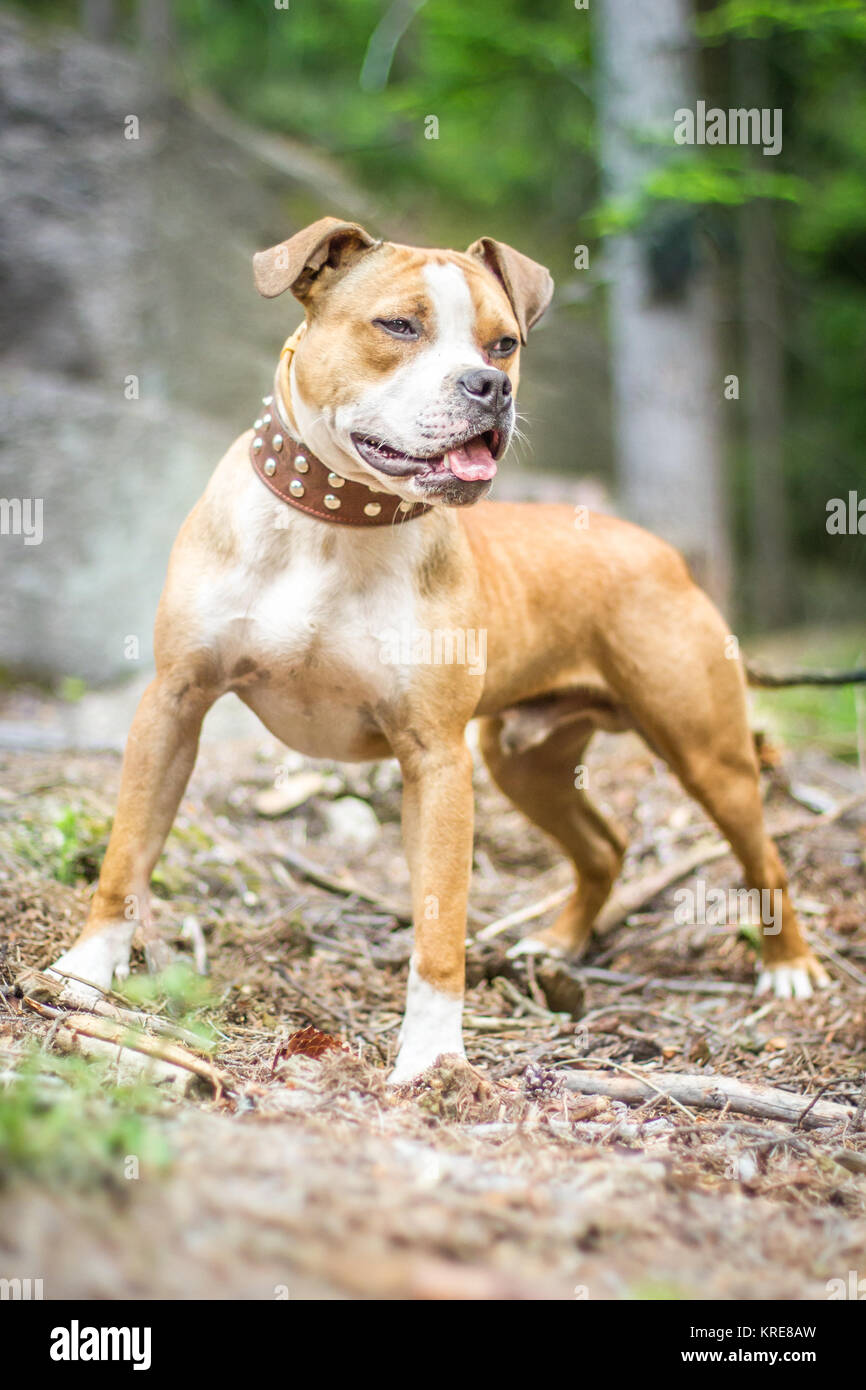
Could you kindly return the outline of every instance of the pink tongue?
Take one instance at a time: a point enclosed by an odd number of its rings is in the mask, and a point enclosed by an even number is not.
[[[495,477],[497,466],[489,449],[480,436],[469,441],[461,447],[448,452],[445,457],[448,468],[458,478],[468,481],[486,480]]]

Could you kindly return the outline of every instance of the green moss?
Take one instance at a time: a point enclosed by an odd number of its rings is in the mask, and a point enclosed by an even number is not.
[[[106,1184],[122,1188],[126,1182],[125,1163],[135,1157],[141,1177],[160,1173],[170,1163],[170,1151],[161,1131],[153,1122],[153,1111],[164,1102],[154,1087],[144,1082],[123,1086],[114,1083],[110,1066],[76,1057],[62,1058],[35,1048],[21,1063],[14,1081],[0,1089],[0,1184],[20,1175],[56,1186],[92,1187]]]

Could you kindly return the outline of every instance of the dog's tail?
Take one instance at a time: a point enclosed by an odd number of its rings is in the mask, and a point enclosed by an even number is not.
[[[775,689],[796,686],[836,686],[866,683],[866,668],[837,671],[819,668],[794,670],[782,672],[771,672],[759,665],[744,660],[744,666],[748,684],[755,687]]]

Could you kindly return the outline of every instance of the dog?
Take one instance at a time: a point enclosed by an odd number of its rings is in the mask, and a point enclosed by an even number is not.
[[[465,735],[477,719],[481,752],[498,787],[574,862],[576,889],[553,924],[515,949],[579,955],[621,867],[625,845],[573,778],[595,729],[636,730],[712,817],[743,865],[749,888],[774,893],[782,908],[772,934],[763,934],[759,989],[801,998],[828,981],[801,931],[776,848],[765,832],[756,755],[747,717],[745,673],[720,614],[667,543],[625,521],[594,513],[582,527],[568,505],[490,503],[484,499],[514,431],[521,348],[550,301],[554,286],[547,269],[505,244],[484,236],[464,252],[417,248],[375,239],[357,224],[326,217],[253,258],[256,286],[268,298],[290,291],[305,308],[304,324],[288,340],[258,418],[226,453],[175,541],[155,625],[156,676],[141,700],[127,743],[117,813],[88,920],[77,941],[52,967],[79,1004],[127,973],[132,935],[148,924],[148,884],[194,764],[202,717],[220,695],[234,690],[278,740],[309,757],[351,761],[397,757],[403,777],[402,826],[412,885],[414,944],[393,1084],[409,1082],[444,1054],[461,1055],[467,901],[473,846],[472,758]],[[382,656],[383,633],[485,635],[484,661]]]

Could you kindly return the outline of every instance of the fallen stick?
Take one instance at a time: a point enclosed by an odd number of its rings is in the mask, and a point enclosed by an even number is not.
[[[206,1042],[197,1034],[159,1016],[140,1011],[128,1009],[112,1003],[105,999],[96,999],[85,1011],[110,1019],[114,1019],[159,1035],[171,1038],[205,1053],[208,1049]],[[29,991],[37,988],[40,993],[59,1001],[64,981],[34,969],[28,972],[21,980],[28,992],[24,997],[26,1003],[46,1017],[62,1018],[66,1012],[63,1006],[43,1005],[37,1009],[39,1002]]]
[[[595,930],[600,936],[620,924],[632,913],[645,906],[664,891],[699,867],[733,853],[727,842],[701,841],[693,849],[671,864],[625,885],[608,900],[597,918]],[[490,940],[512,927],[534,920],[566,901],[575,891],[573,885],[551,893],[541,900],[509,914],[483,928],[476,936],[477,940]],[[820,828],[836,821],[866,800],[866,792],[858,792],[840,802],[833,810],[816,816],[798,817],[769,831],[770,837],[777,840],[802,832]]]
[[[348,897],[356,897],[362,901],[375,906],[404,924],[412,924],[412,915],[411,910],[391,903],[372,892],[363,888],[350,878],[338,878],[329,874],[323,869],[292,848],[284,848],[277,852],[273,852],[268,856],[280,862],[286,861],[299,875],[315,885],[337,894]]]
[[[112,1067],[117,1083],[123,1085],[134,1085],[143,1081],[161,1087],[169,1087],[177,1097],[185,1096],[197,1079],[191,1072],[176,1065],[106,1040],[91,1037],[60,1025],[51,1035],[50,1043],[62,1052],[107,1063]]]
[[[627,1076],[612,1076],[608,1071],[574,1071],[563,1073],[566,1087],[581,1094],[601,1095],[629,1104],[640,1104],[661,1094],[678,1104],[699,1108],[720,1110],[726,1107],[733,1112],[794,1123],[802,1120],[806,1128],[813,1128],[850,1122],[853,1112],[852,1108],[832,1102],[812,1102],[810,1097],[787,1092],[771,1087],[738,1081],[726,1076],[698,1074],[652,1073],[652,1079],[639,1077],[637,1073]]]
[[[218,1098],[232,1085],[232,1077],[179,1044],[162,1041],[143,1032],[132,1030],[127,1023],[87,1013],[68,1013],[50,1008],[26,996],[23,1001],[36,1012],[58,1024],[57,1036],[66,1050],[74,1050],[74,1041],[77,1036],[93,1039],[117,1049],[138,1053],[174,1068],[179,1068],[195,1075],[212,1085]]]
[[[850,962],[840,955],[819,938],[814,941],[815,952],[829,961],[838,969],[847,974],[858,983],[861,987],[866,986],[866,975]]]
[[[564,902],[574,891],[573,885],[555,891],[539,901],[517,910],[489,924],[476,933],[476,941],[488,941],[510,928],[535,919]]]
[[[598,968],[593,966],[578,967],[577,972],[581,978],[605,984],[638,986],[642,989],[662,990],[677,993],[701,993],[713,995],[754,994],[754,986],[727,981],[670,977],[650,977]]]

